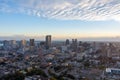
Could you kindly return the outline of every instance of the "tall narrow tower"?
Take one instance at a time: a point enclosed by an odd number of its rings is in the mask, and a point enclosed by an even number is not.
[[[47,35],[46,38],[46,49],[49,49],[51,46],[51,35]]]
[[[34,51],[35,45],[34,39],[30,39],[30,51]]]
[[[35,46],[34,39],[30,39],[30,46]]]

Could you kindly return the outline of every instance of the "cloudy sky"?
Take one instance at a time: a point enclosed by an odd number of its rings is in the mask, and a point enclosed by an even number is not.
[[[76,38],[90,38],[95,37],[93,38],[108,37],[119,37],[120,35],[120,0],[0,0],[0,35],[2,39],[4,38],[8,38],[12,37],[16,38],[35,37],[43,38],[45,35],[50,34],[56,39]]]

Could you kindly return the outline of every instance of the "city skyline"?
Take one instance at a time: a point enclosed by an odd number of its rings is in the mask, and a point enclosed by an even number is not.
[[[120,2],[119,0],[109,0],[111,1],[105,0],[98,1],[96,0],[63,0],[59,1],[55,0],[49,1],[50,0],[43,1],[45,0],[32,0],[28,1],[20,0],[14,1],[16,0],[1,0],[0,3],[0,28],[0,39],[26,39],[30,38],[41,39],[43,40],[45,35],[52,35],[54,40],[65,40],[66,38],[73,39],[71,38],[76,38],[81,39],[79,38],[84,38],[88,40],[91,39],[95,40],[99,38],[101,38],[101,40],[112,38],[118,39],[119,38],[115,38],[120,36],[120,16],[119,11],[120,13],[120,6],[119,8]]]

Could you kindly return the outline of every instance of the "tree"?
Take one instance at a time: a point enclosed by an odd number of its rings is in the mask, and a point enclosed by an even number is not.
[[[55,77],[51,77],[50,80],[57,80]]]
[[[84,62],[84,66],[88,68],[90,65],[90,64],[89,60],[88,60]]]

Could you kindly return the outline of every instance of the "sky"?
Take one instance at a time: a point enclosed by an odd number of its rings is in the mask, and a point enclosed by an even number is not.
[[[0,39],[25,39],[32,38],[39,39],[43,40],[46,35],[52,35],[53,39],[56,40],[63,40],[69,38],[69,39],[76,38],[80,39],[81,38],[85,38],[89,40],[89,39],[94,38],[101,38],[105,39],[109,37],[111,38],[116,37],[120,37],[120,0],[0,0]]]

